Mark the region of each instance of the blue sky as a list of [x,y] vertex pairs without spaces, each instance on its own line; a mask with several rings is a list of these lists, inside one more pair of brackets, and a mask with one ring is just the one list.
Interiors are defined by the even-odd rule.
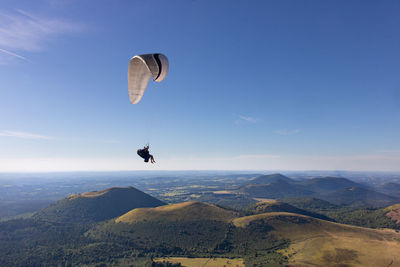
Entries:
[[[19,1],[3,0],[0,9],[0,171],[26,171],[196,169],[279,170],[400,170],[400,3],[396,1],[193,1],[91,1],[65,0]],[[127,86],[127,66],[132,55],[159,52],[169,56],[170,71],[164,83],[150,83],[141,103],[130,105]],[[149,141],[157,164],[145,164],[136,155],[136,149]]]

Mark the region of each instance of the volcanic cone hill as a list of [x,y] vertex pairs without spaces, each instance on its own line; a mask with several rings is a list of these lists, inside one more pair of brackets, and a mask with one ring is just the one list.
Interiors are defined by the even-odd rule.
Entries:
[[72,223],[97,222],[117,217],[135,208],[148,207],[155,207],[165,205],[165,203],[139,190],[132,187],[115,187],[100,191],[88,192],[80,194],[74,194],[51,205],[37,212],[33,217],[36,219],[54,222]]
[[182,203],[173,204],[152,208],[139,208],[132,210],[116,219],[115,222],[132,223],[144,221],[198,221],[202,220],[219,221],[228,222],[237,216],[237,213],[232,211],[227,210],[208,203],[200,202],[184,202]]
[[199,202],[185,202],[181,203],[173,204],[152,208],[137,208],[115,219],[96,226],[86,233],[94,240],[98,240],[102,242],[111,236],[115,240],[126,240],[146,249],[151,248],[156,248],[162,246],[163,251],[167,253],[189,253],[189,251],[195,251],[199,253],[208,253],[214,249],[217,245],[223,241],[230,226],[230,222],[237,216],[236,212],[224,209],[211,204]]

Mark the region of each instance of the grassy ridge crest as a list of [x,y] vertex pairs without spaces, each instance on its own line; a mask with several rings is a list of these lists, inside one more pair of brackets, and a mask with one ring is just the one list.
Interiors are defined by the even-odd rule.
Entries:
[[212,204],[201,202],[191,201],[193,202],[186,202],[168,205],[152,208],[140,208],[134,209],[119,217],[115,221],[116,223],[120,222],[127,223],[133,223],[145,221],[189,221],[208,220],[229,222],[238,215],[236,212],[230,211],[216,206]]

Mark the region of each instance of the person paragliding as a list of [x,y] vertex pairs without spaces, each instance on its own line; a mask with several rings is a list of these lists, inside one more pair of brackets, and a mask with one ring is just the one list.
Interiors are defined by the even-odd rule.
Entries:
[[139,149],[137,150],[137,154],[144,159],[144,162],[149,162],[149,158],[152,164],[156,163],[155,162],[153,155],[150,154],[149,149],[149,145],[146,145],[143,149]]
[[[140,102],[151,78],[156,82],[160,82],[164,80],[168,73],[169,68],[169,64],[168,59],[165,55],[158,53],[148,54],[137,55],[131,58],[129,63],[128,74],[128,86],[130,102],[133,104],[136,104]],[[137,154],[144,159],[144,162],[148,162],[155,163],[154,157],[150,154],[149,149],[149,145],[147,145],[142,149],[138,149]]]

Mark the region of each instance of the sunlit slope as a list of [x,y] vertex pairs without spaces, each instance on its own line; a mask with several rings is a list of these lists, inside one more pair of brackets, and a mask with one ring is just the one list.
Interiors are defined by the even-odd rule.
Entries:
[[211,258],[196,258],[190,257],[192,258],[176,257],[168,257],[164,258],[157,258],[152,261],[160,263],[167,262],[175,264],[181,264],[181,266],[200,267],[222,267],[220,266],[229,267],[244,267],[243,259],[218,258],[215,257]]
[[120,216],[132,209],[142,207],[155,207],[166,204],[161,201],[143,192],[132,187],[114,187],[105,190],[72,195],[53,204],[46,208],[41,210],[35,214],[34,218],[48,221],[69,222],[79,223],[84,222],[100,221],[109,219]]
[[234,226],[245,228],[255,224],[260,225],[266,225],[273,228],[273,234],[280,238],[291,240],[288,248],[280,251],[289,257],[289,263],[295,265],[316,266],[390,266],[400,266],[400,234],[392,230],[378,230],[340,224],[317,219],[302,215],[283,212],[276,212],[237,218],[233,220]]
[[269,200],[266,200],[258,202],[255,204],[250,206],[251,210],[258,214],[262,213],[275,212],[289,212],[293,213],[304,214],[301,212],[307,212],[305,211],[297,208],[291,205],[277,200],[271,200],[273,199]]
[[198,202],[182,202],[184,203],[173,204],[152,208],[139,208],[132,210],[116,219],[115,222],[133,223],[145,221],[196,221],[203,220],[222,221],[226,222],[230,221],[237,216],[236,212],[230,211],[208,203]]
[[400,226],[400,204],[397,204],[390,206],[384,209],[384,210],[386,213],[385,215],[393,221],[398,225]]
[[250,206],[249,210],[252,211],[257,214],[275,212],[286,212],[300,214],[322,219],[327,220],[331,220],[331,219],[324,215],[313,212],[308,211],[298,208],[295,207],[287,203],[275,200],[270,200],[266,201],[262,201]]
[[167,205],[154,208],[141,208],[135,209],[117,218],[106,223],[97,225],[86,234],[93,239],[102,242],[112,236],[113,243],[120,239],[124,242],[131,242],[145,249],[150,249],[161,250],[165,253],[172,255],[176,253],[180,255],[187,253],[196,253],[199,255],[205,255],[216,248],[218,244],[222,243],[229,228],[232,220],[237,213],[223,209],[211,204],[199,202],[185,202],[176,204]]

